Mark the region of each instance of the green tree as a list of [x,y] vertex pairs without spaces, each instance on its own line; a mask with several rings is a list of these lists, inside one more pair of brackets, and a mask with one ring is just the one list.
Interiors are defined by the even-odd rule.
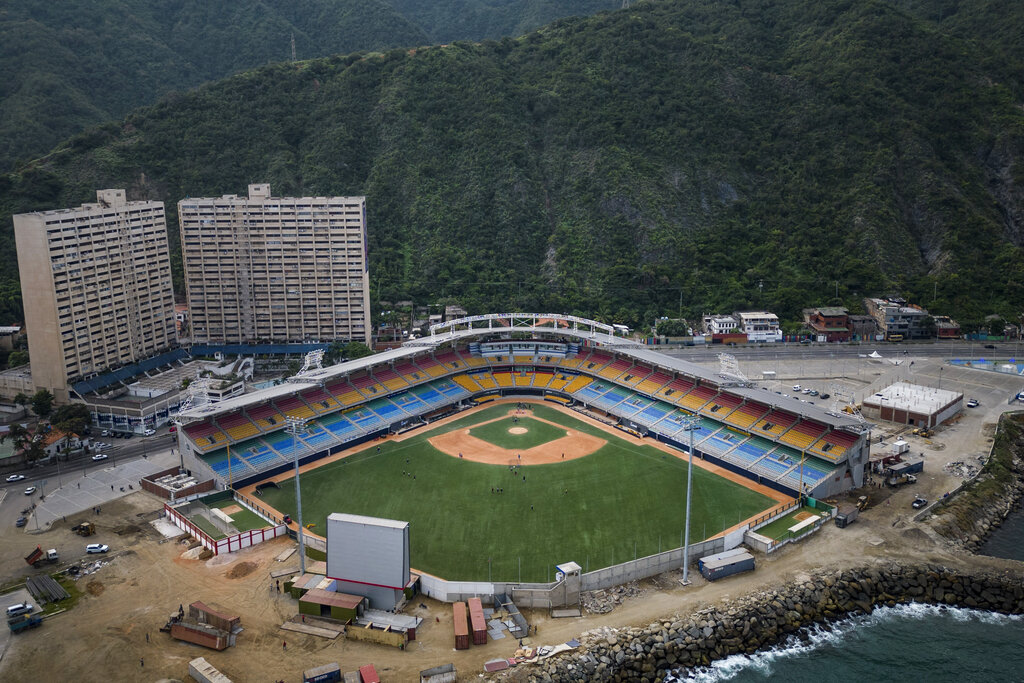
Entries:
[[1006,322],[1001,318],[995,318],[987,322],[988,334],[991,336],[1002,336],[1004,333]]
[[33,396],[31,400],[32,408],[33,412],[40,417],[45,418],[51,414],[53,407],[54,397],[52,393],[45,389],[39,389]]
[[27,405],[30,401],[29,397],[23,392],[18,392],[13,399],[14,403],[23,407]]
[[87,424],[89,424],[91,416],[88,407],[82,404],[75,403],[61,406],[54,411],[51,417],[51,422],[55,428],[63,432],[68,435],[75,434],[81,434]]
[[9,368],[16,368],[25,365],[29,363],[29,355],[27,351],[15,350],[8,355],[7,364]]

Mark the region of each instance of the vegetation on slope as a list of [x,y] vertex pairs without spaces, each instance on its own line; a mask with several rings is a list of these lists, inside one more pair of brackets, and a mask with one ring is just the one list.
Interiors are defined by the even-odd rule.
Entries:
[[[9,214],[90,201],[97,187],[127,187],[131,196],[166,200],[173,235],[175,201],[183,197],[243,193],[248,182],[270,182],[275,194],[367,194],[374,298],[425,302],[456,295],[472,311],[504,309],[572,311],[628,324],[666,314],[765,307],[792,318],[807,304],[855,304],[862,296],[899,291],[939,312],[974,320],[994,311],[1015,319],[1024,296],[1022,123],[1018,81],[994,73],[984,48],[881,1],[804,0],[790,3],[650,2],[584,19],[563,20],[521,38],[273,65],[183,94],[72,139],[48,158],[0,179],[0,211],[9,277],[14,273]],[[0,288],[10,312],[16,285]]]
[[5,76],[0,89],[0,169],[10,168],[15,159],[32,157],[51,149],[55,144],[91,125],[121,117],[136,107],[153,103],[166,92],[184,89],[266,63],[290,60],[292,37],[299,59],[367,49],[380,49],[427,43],[427,36],[381,0],[261,0],[231,3],[212,3],[195,0],[103,0],[85,3],[55,3],[44,0],[6,3],[0,14],[0,60]]

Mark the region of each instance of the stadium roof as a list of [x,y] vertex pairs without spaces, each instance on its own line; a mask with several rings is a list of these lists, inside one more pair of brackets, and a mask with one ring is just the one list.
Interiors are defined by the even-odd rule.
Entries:
[[[863,424],[854,417],[828,412],[815,404],[754,387],[744,386],[735,378],[725,377],[717,371],[681,358],[670,356],[628,339],[595,331],[610,327],[597,322],[581,330],[576,324],[592,321],[551,314],[495,314],[462,319],[466,321],[486,321],[490,325],[493,321],[508,320],[513,326],[471,327],[467,329],[452,329],[461,321],[452,321],[443,326],[452,330],[443,334],[432,334],[406,342],[400,347],[291,377],[282,384],[191,409],[178,414],[180,419],[195,420],[229,413],[239,409],[297,393],[374,366],[402,360],[448,344],[476,336],[501,335],[513,332],[527,332],[538,335],[578,338],[622,353],[646,364],[681,373],[719,385],[726,385],[731,393],[813,419],[835,428],[844,428],[856,432],[863,431]],[[572,327],[550,327],[536,322],[560,324],[572,320]],[[515,326],[526,321],[534,323]]]
[[858,419],[851,416],[839,415],[829,412],[815,404],[791,397],[778,394],[763,388],[742,385],[734,378],[725,377],[716,371],[689,361],[644,348],[626,348],[618,351],[649,364],[655,365],[671,371],[675,371],[719,385],[735,383],[727,387],[730,392],[772,407],[777,408],[813,419],[835,428],[845,428],[858,432],[862,431],[862,424]]

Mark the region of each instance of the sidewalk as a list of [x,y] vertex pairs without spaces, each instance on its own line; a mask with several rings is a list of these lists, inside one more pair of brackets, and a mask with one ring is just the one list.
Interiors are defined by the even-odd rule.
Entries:
[[[83,475],[75,472],[65,473],[60,477],[61,486],[45,492],[45,502],[38,503],[26,527],[27,532],[48,529],[52,523],[79,512],[97,507],[140,489],[139,480],[144,477],[179,464],[179,456],[169,448],[138,458],[121,462],[106,468],[92,470]],[[57,479],[51,478],[50,483],[57,483]]]

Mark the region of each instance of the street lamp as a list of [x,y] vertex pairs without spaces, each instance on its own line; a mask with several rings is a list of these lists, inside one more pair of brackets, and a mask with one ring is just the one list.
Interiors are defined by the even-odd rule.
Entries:
[[687,477],[687,485],[684,542],[683,553],[683,584],[688,583],[689,552],[691,498],[692,488],[692,472],[694,445],[694,441],[693,432],[700,427],[700,418],[696,413],[682,420],[685,429],[689,432],[689,447]]
[[[294,441],[292,445],[295,453],[294,462],[296,500],[298,528],[298,537],[300,560],[300,573],[304,574],[306,570],[305,565],[304,531],[302,514],[301,493],[299,477],[299,455],[300,449],[296,448]],[[288,425],[286,431],[292,435],[293,441],[299,438],[299,434],[304,433],[307,428],[308,419],[300,418],[286,415],[285,419]]]

